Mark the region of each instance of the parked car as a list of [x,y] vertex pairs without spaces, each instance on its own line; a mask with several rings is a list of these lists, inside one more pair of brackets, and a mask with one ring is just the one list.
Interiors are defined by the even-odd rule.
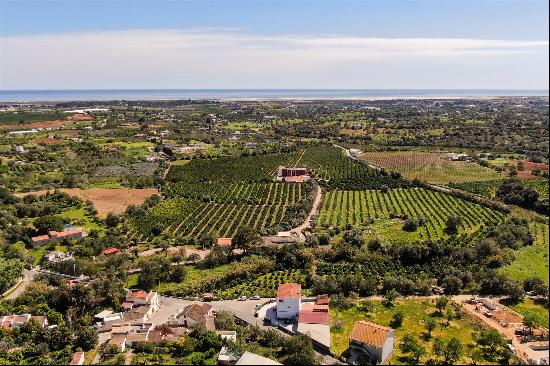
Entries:
[[236,300],[241,301],[246,301],[247,299],[247,297],[245,296],[241,296]]
[[256,295],[252,296],[248,299],[251,300],[260,300],[260,296]]
[[525,336],[530,334],[529,330],[524,328],[520,329],[516,329],[514,333],[516,335]]

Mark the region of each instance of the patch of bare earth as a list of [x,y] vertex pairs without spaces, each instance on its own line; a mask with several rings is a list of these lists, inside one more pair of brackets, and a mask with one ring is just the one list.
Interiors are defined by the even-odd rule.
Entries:
[[60,128],[70,123],[74,122],[85,121],[89,121],[94,120],[93,116],[86,114],[75,114],[67,117],[62,120],[55,120],[34,122],[21,124],[12,124],[4,125],[0,126],[1,129],[16,130],[23,129],[23,130],[27,129],[50,128]]
[[[156,188],[137,189],[125,188],[92,188],[83,190],[78,188],[70,189],[64,188],[60,190],[85,201],[88,200],[93,203],[98,212],[98,216],[102,218],[106,217],[109,212],[117,214],[123,213],[129,205],[139,205],[143,203],[145,199],[154,194],[159,194]],[[19,193],[15,196],[22,196],[30,194],[42,195],[48,191],[39,191],[24,193]]]

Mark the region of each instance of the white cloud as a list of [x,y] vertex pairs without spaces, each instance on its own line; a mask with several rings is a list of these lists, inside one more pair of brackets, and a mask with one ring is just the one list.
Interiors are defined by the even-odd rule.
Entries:
[[[547,88],[548,72],[548,41],[489,40],[473,39],[368,38],[339,35],[256,35],[233,29],[198,28],[185,30],[163,29],[25,35],[0,38],[0,89],[95,88],[203,88],[224,87],[243,88],[247,87],[356,88],[421,88],[426,87],[457,88],[528,87]],[[510,67],[510,59],[529,66],[528,70],[521,67]],[[483,84],[483,75],[487,75],[490,85]],[[445,77],[444,69],[450,72]]]

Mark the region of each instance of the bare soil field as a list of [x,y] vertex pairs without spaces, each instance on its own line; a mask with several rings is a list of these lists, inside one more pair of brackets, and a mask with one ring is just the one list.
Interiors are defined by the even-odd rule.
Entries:
[[48,145],[52,145],[64,143],[65,141],[60,139],[50,138],[46,138],[42,139],[35,139],[31,141],[36,144]]
[[537,179],[541,177],[532,174],[533,169],[534,170],[549,171],[549,165],[544,163],[537,163],[531,162],[524,160],[515,160],[514,163],[519,164],[517,163],[522,162],[524,166],[524,170],[520,171],[518,169],[517,174],[516,178],[520,179]]
[[[65,188],[60,190],[83,200],[90,200],[94,205],[98,212],[98,216],[102,218],[106,217],[109,212],[117,214],[123,213],[129,205],[138,205],[143,203],[146,198],[154,194],[158,194],[158,190],[155,188],[137,189],[123,188],[115,188],[111,189],[105,188],[92,188],[83,190],[78,188],[70,189]],[[19,193],[14,195],[21,197],[30,194],[42,195],[48,191],[44,190],[45,191],[39,191],[24,193]]]
[[50,128],[58,128],[63,126],[72,122],[86,121],[90,121],[95,119],[91,115],[85,114],[74,114],[76,115],[69,116],[61,120],[55,120],[35,122],[28,123],[22,124],[15,124],[1,125],[0,128],[3,129],[14,130],[27,129]]
[[443,154],[427,152],[405,151],[397,152],[369,152],[362,154],[360,158],[375,166],[382,167],[388,170],[400,172],[405,178],[410,179],[418,178],[433,184],[446,184],[450,182],[458,183],[472,181],[485,180],[502,179],[501,175],[491,169],[483,167],[477,164],[465,161],[452,161],[445,158]]

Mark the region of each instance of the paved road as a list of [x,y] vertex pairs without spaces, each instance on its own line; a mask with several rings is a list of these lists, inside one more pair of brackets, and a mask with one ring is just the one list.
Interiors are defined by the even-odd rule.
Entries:
[[26,288],[28,285],[37,274],[38,273],[34,270],[26,270],[26,268],[23,272],[23,279],[22,281],[15,290],[5,297],[6,300],[14,299],[24,292]]

